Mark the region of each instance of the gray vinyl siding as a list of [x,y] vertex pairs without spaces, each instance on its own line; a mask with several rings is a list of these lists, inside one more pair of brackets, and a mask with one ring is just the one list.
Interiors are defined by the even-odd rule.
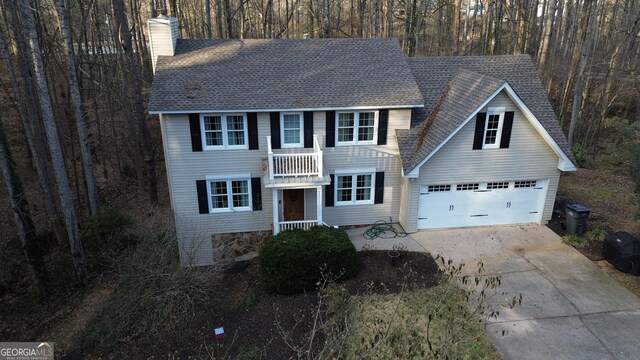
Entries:
[[411,184],[410,180],[406,178],[402,178],[400,188],[401,196],[401,200],[399,208],[398,221],[402,227],[406,229],[409,220],[408,217],[409,216],[408,212],[409,206],[404,202],[410,201],[409,194],[411,188]]
[[472,150],[475,125],[475,118],[470,121],[426,162],[422,165],[418,178],[408,183],[409,187],[403,203],[407,210],[405,230],[412,232],[417,230],[417,218],[421,185],[434,184],[453,184],[467,182],[509,181],[532,179],[549,179],[548,191],[542,220],[544,224],[551,218],[560,172],[557,168],[559,158],[520,111],[505,92],[498,94],[486,107],[505,107],[507,111],[515,111],[510,145],[508,149]]
[[[243,174],[263,178],[262,159],[267,157],[267,148],[266,137],[269,132],[269,121],[268,114],[258,114],[259,150],[223,150],[192,152],[188,115],[164,115],[162,123],[169,183],[181,249],[197,247],[193,262],[202,265],[212,263],[211,235],[217,233],[227,233],[270,230],[272,222],[272,190],[262,188],[262,210],[206,214],[199,214],[196,184],[196,180],[203,180],[208,176],[219,176]],[[200,243],[206,244],[208,240],[209,250],[205,245],[199,246]],[[181,256],[184,262],[185,257]]]
[[367,145],[337,146],[330,148],[325,148],[326,142],[326,117],[325,112],[315,112],[314,117],[314,134],[318,135],[318,139],[324,152],[324,163],[328,173],[333,174],[338,169],[375,168],[377,172],[385,171],[385,179],[383,204],[352,205],[342,206],[324,207],[323,220],[330,225],[347,225],[370,224],[378,220],[398,220],[400,204],[401,165],[395,133],[395,129],[409,129],[411,112],[408,108],[400,110],[389,110],[389,118],[386,145]]

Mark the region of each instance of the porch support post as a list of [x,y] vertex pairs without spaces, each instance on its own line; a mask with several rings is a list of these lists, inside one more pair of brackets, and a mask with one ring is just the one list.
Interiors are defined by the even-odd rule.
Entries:
[[278,195],[278,191],[275,187],[273,190],[272,188],[273,216],[273,231],[274,235],[278,234],[280,232],[279,219],[279,208],[278,203],[279,205]]
[[317,217],[318,225],[322,224],[323,220],[322,213],[322,186],[318,186],[316,187],[317,193],[316,199],[317,205]]

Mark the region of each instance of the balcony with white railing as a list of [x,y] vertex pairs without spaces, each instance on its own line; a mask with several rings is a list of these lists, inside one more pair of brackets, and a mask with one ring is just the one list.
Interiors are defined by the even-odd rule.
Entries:
[[267,136],[268,156],[265,168],[265,185],[276,186],[280,185],[285,186],[288,184],[301,184],[320,185],[325,184],[329,181],[328,175],[324,173],[323,160],[323,152],[320,147],[316,135],[313,135],[313,149],[300,149],[300,152],[287,151],[288,149],[281,150],[281,152],[274,152],[272,145],[271,136]]

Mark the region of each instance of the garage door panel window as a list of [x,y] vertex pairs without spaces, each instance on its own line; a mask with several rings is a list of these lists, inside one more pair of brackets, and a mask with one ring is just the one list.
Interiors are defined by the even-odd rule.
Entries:
[[336,197],[335,201],[337,205],[372,204],[373,203],[374,174],[349,174],[347,175],[336,175]]
[[536,180],[527,180],[523,181],[517,181],[514,183],[514,187],[517,188],[531,188],[536,187]]
[[429,185],[428,188],[428,192],[442,192],[451,191],[451,185]]
[[507,189],[509,186],[509,182],[489,182],[491,183],[487,183],[487,189]]
[[479,183],[472,183],[468,184],[457,184],[456,187],[456,191],[465,191],[478,190],[479,188]]

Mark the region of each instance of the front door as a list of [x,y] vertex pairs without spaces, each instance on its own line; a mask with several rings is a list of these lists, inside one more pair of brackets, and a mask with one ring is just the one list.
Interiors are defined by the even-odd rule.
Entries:
[[287,190],[283,190],[283,215],[284,221],[291,221],[304,220],[304,189],[289,189]]

